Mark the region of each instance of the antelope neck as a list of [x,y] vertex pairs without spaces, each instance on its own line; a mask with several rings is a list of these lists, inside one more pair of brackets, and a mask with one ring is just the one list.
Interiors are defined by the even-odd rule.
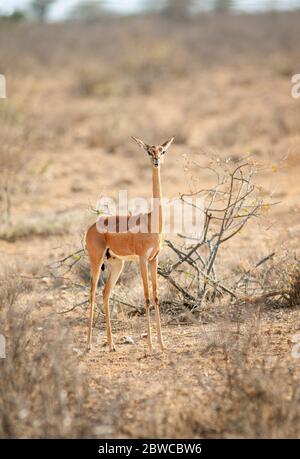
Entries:
[[154,166],[152,170],[153,196],[152,209],[151,215],[156,219],[158,218],[158,225],[155,225],[159,233],[162,233],[163,225],[163,212],[161,200],[162,199],[161,182],[160,171],[160,167],[155,168]]

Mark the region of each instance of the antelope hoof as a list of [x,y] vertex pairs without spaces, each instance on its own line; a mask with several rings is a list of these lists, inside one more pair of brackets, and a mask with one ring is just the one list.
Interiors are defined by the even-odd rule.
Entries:
[[109,351],[112,352],[116,352],[116,348],[114,344],[110,345],[109,346]]
[[152,355],[154,351],[152,345],[149,345],[148,350],[149,351],[149,355]]
[[166,350],[166,346],[162,343],[160,343],[160,348],[162,352],[165,352]]

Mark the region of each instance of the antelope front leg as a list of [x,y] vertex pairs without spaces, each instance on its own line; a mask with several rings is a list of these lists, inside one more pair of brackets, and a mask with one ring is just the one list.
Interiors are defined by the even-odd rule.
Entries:
[[157,274],[158,262],[158,258],[157,256],[150,262],[151,266],[151,275],[152,281],[153,297],[155,308],[155,313],[157,332],[158,340],[161,350],[165,350],[165,348],[162,336],[161,329],[160,313],[158,301],[158,295]]
[[146,258],[142,257],[140,257],[140,264],[141,274],[143,282],[145,301],[146,305],[147,325],[147,333],[148,345],[150,353],[154,352],[153,351],[152,341],[151,330],[150,309],[150,296],[149,292],[148,275],[148,271],[147,262]]
[[106,323],[106,329],[108,346],[110,351],[115,351],[116,349],[114,344],[111,330],[110,315],[109,300],[113,289],[122,271],[124,265],[124,261],[117,259],[112,258],[109,262],[110,268],[110,273],[106,284],[103,291],[103,301],[105,313]]

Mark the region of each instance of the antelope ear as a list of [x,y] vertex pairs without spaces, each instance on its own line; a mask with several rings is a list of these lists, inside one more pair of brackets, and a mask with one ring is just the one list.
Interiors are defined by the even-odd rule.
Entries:
[[165,152],[166,152],[174,140],[174,137],[171,138],[171,139],[165,142],[161,145],[163,147],[164,151]]
[[133,137],[132,138],[139,146],[141,148],[145,150],[148,150],[149,146],[146,144],[141,140],[137,138]]

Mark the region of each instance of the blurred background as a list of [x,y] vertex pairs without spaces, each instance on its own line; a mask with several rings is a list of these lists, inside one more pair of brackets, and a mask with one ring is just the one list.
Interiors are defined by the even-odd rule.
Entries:
[[192,14],[203,11],[245,11],[249,12],[260,11],[292,10],[300,7],[300,0],[189,0],[95,0],[3,0],[0,9],[3,16],[14,16],[37,17],[41,19],[54,20],[62,20],[71,19],[75,17],[85,17],[89,15],[94,19],[95,15],[110,14],[121,14],[125,15],[149,12],[170,13],[178,15]]

